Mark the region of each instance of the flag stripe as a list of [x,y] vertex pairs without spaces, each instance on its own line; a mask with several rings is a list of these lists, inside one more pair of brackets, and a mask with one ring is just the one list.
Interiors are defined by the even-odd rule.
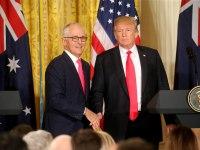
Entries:
[[110,39],[110,38],[107,33],[105,29],[104,31],[104,29],[99,21],[100,20],[97,20],[94,28],[94,32],[92,33],[95,33],[96,36],[102,44],[102,46],[103,46],[105,50],[109,49],[115,45],[113,43]]
[[[4,22],[2,17],[0,15],[0,37],[4,37]],[[0,55],[5,49],[4,38],[0,38]]]
[[17,37],[19,38],[27,32],[27,31],[23,23],[20,18],[16,12],[16,11],[12,4],[10,0],[3,0],[2,2],[1,0],[1,4],[0,2],[2,8],[4,11],[4,12],[6,15],[9,22],[9,23],[14,31]]
[[182,6],[189,2],[191,0],[182,0],[181,5]]
[[93,33],[92,38],[92,46],[94,50],[95,50],[97,54],[99,54],[105,50],[98,38],[97,38],[95,33]]
[[21,4],[21,0],[14,0],[18,3]]
[[25,22],[24,16],[22,12],[22,9],[21,4],[14,0],[10,0],[16,12],[20,19],[23,24],[23,25],[26,29],[27,30]]
[[191,5],[192,7],[193,1],[190,0],[186,3],[185,3],[181,6],[180,13],[184,11],[190,7]]
[[92,55],[93,57],[91,59],[91,63],[94,67],[95,63],[97,54],[95,50],[94,50],[92,46]]

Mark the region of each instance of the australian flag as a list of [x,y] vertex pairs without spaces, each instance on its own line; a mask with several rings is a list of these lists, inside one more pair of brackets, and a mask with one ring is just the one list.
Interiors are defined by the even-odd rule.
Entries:
[[177,46],[176,63],[175,70],[174,89],[176,89],[185,90],[193,88],[195,86],[199,85],[200,79],[200,26],[200,0],[182,0],[179,18],[178,27],[178,35]]
[[36,123],[35,114],[34,96],[33,85],[32,74],[30,54],[29,46],[28,33],[25,25],[24,18],[21,7],[20,0],[0,0],[0,91],[14,91],[19,90],[20,96],[22,102],[23,108],[22,112],[18,115],[2,116],[0,113],[0,131],[10,130],[10,129],[19,124],[22,123],[30,124],[35,129],[35,121]]

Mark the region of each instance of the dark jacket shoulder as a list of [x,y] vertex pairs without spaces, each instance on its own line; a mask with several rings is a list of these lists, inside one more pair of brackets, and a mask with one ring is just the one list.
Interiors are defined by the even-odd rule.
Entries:
[[155,53],[159,52],[155,49],[148,47],[140,45],[136,45],[136,46],[138,49],[139,50],[146,52]]
[[[144,52],[157,53],[159,52],[155,49],[148,47],[140,45],[136,45],[136,46],[138,49],[139,50],[143,51]],[[98,55],[98,56],[103,57],[104,57],[113,53],[114,53],[119,50],[119,47],[117,46],[115,47],[105,51]]]
[[57,57],[53,58],[53,61],[52,59],[48,66],[49,67],[53,66],[60,65],[63,60],[64,63],[65,58],[64,57],[66,56],[63,56],[68,54],[61,53],[63,54],[56,56]]

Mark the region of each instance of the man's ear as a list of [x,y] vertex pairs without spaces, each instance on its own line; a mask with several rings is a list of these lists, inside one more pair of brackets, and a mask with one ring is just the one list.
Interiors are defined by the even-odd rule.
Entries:
[[61,42],[63,46],[64,45],[65,39],[63,38],[61,38]]

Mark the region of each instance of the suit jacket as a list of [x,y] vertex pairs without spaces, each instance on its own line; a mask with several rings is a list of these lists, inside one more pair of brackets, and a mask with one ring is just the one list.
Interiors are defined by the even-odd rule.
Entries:
[[67,54],[68,53],[63,52],[63,54],[55,58],[48,66],[46,70],[45,78],[46,82],[46,110],[43,125],[44,129],[50,132],[55,136],[62,134],[71,134],[81,128],[83,128],[83,114],[84,110],[87,100],[89,92],[89,69],[90,69],[89,65],[86,61],[82,60],[82,63],[86,85],[86,90],[85,94],[84,94],[79,76],[75,67],[71,59]]
[[[124,72],[120,55],[119,47],[115,47],[115,48],[108,50],[97,56],[93,81],[92,84],[91,92],[93,107],[94,111],[98,112],[102,112],[103,98],[104,98],[105,103],[104,126],[105,130],[113,136],[115,140],[119,140],[124,139],[127,133],[127,127],[129,120],[129,97]],[[133,132],[137,132],[134,136],[139,136],[148,140],[153,141],[159,141],[161,138],[161,125],[160,116],[157,114],[149,114],[146,108],[148,103],[151,99],[159,90],[164,89],[169,89],[169,87],[165,70],[158,52],[153,49],[141,46],[137,46],[138,51],[141,65],[142,78],[141,101],[141,110],[138,117],[132,124]]]

